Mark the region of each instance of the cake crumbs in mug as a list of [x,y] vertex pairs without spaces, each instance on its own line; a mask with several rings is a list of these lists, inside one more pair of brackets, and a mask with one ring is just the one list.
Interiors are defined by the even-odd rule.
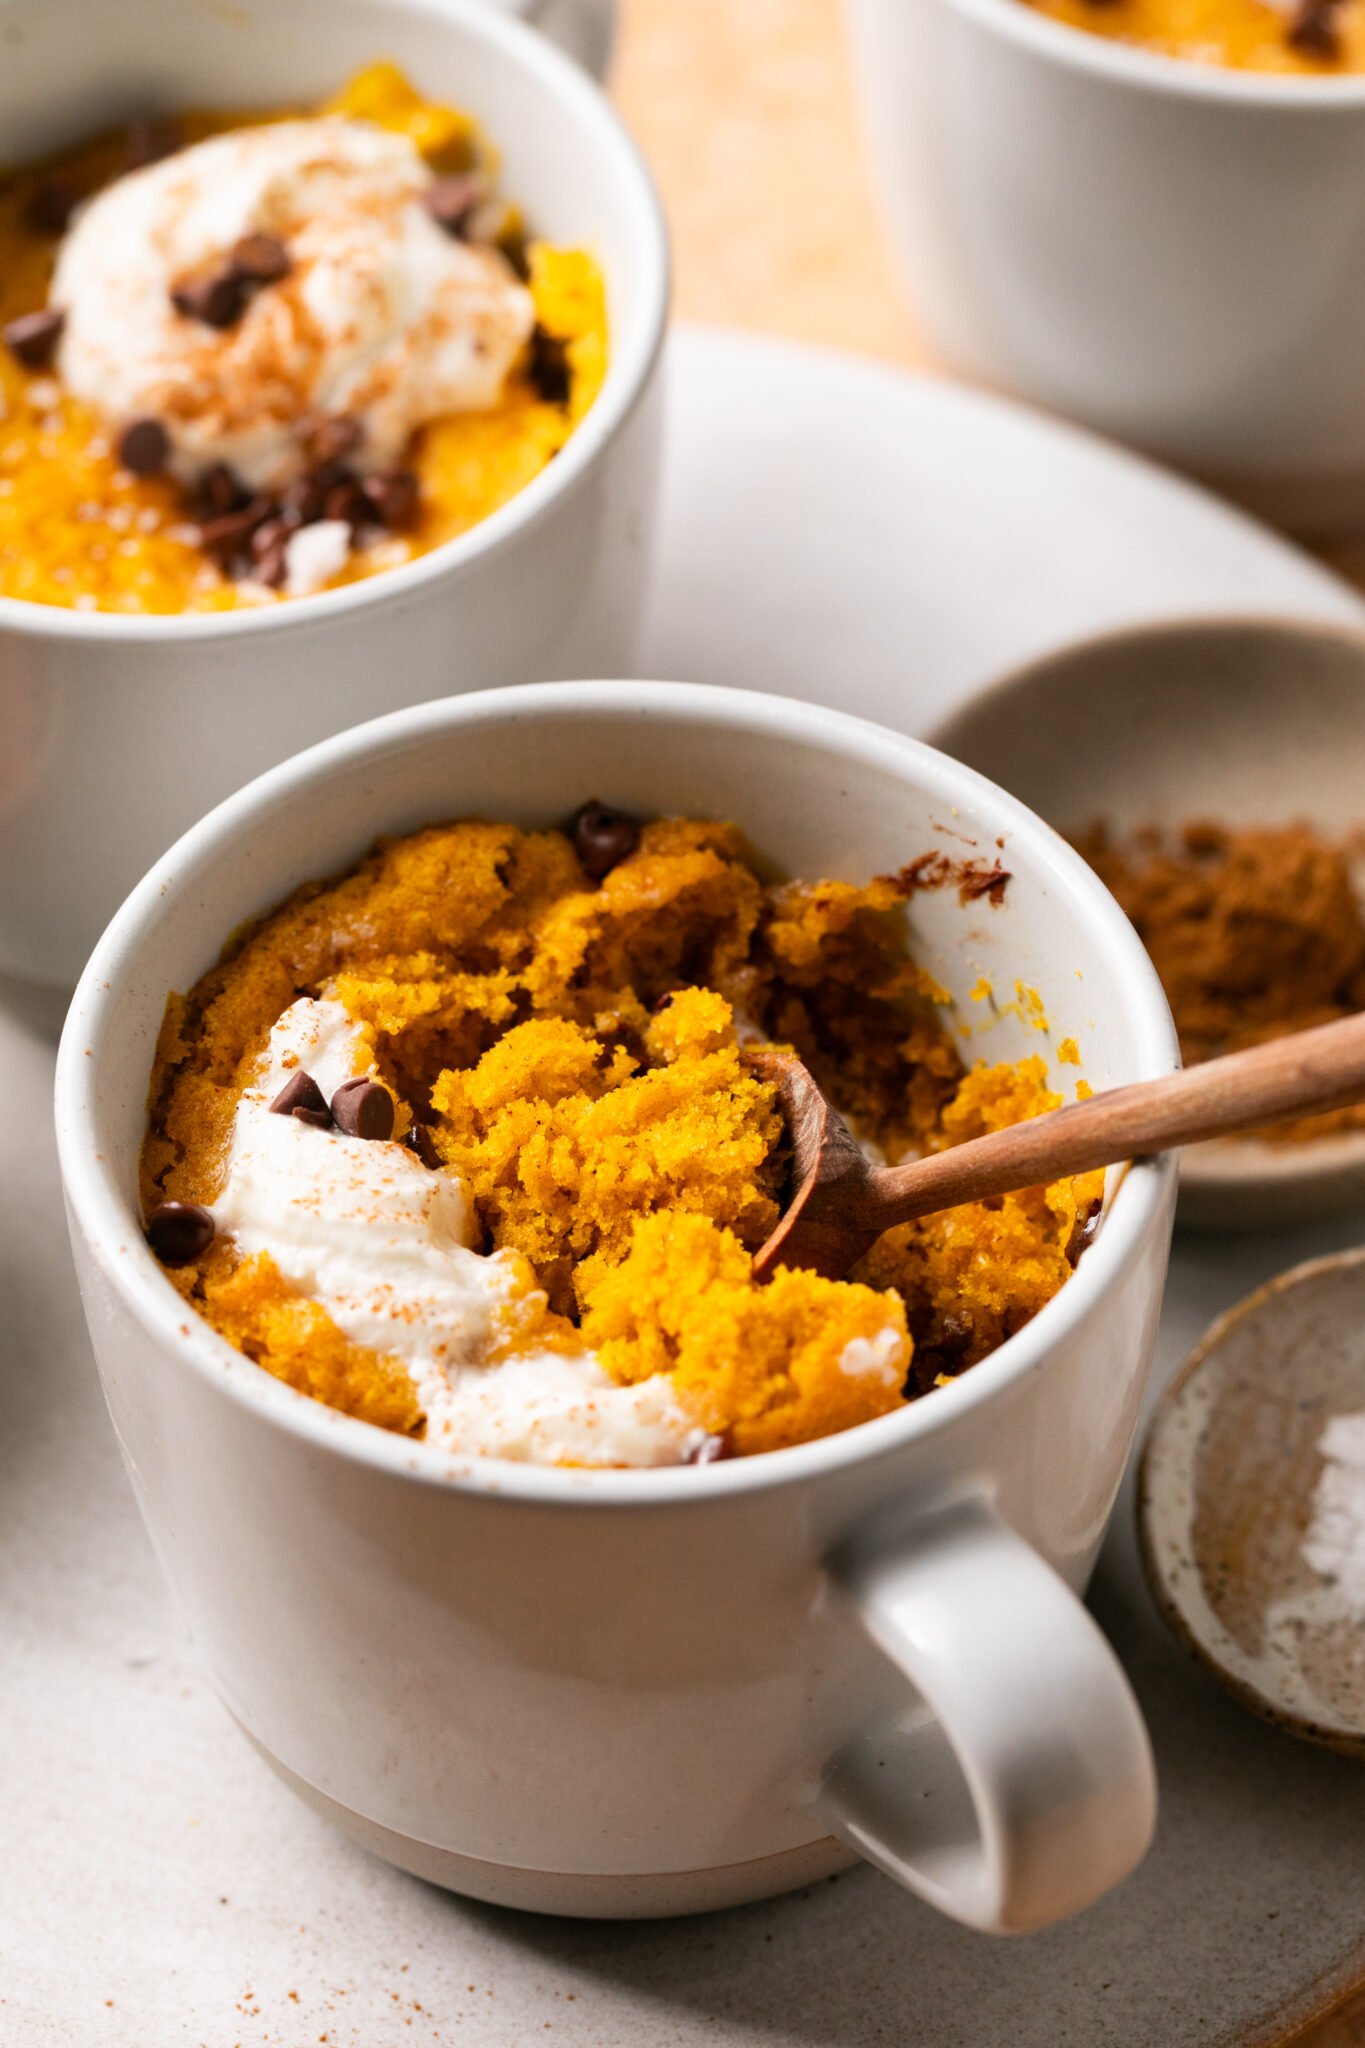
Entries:
[[760,1285],[751,1267],[784,1202],[791,1153],[774,1088],[746,1057],[756,1042],[792,1046],[867,1143],[890,1161],[980,1136],[1060,1105],[1041,1056],[966,1068],[940,1010],[950,998],[912,957],[904,909],[923,863],[866,881],[761,879],[735,826],[714,820],[636,817],[594,801],[556,831],[465,819],[386,842],[344,876],[308,886],[245,933],[188,996],[170,998],[158,1048],[142,1172],[148,1231],[169,1232],[172,1257],[195,1246],[187,1204],[209,1222],[198,1257],[167,1265],[169,1281],[233,1346],[296,1389],[379,1426],[469,1454],[575,1465],[709,1465],[798,1444],[889,1414],[970,1368],[1027,1323],[1067,1281],[1095,1226],[1104,1175],[1088,1174],[955,1209],[885,1233],[847,1282],[785,1268]]

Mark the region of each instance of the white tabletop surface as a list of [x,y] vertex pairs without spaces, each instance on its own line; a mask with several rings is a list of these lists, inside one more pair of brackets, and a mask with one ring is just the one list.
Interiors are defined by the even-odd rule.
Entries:
[[[686,2048],[705,2042],[764,2048],[862,2048],[904,2042],[931,2048],[1165,2048],[1271,2039],[1313,1988],[1357,1968],[1365,1930],[1365,1772],[1290,1741],[1247,1716],[1170,1642],[1148,1604],[1133,1555],[1130,1503],[1121,1503],[1094,1588],[1094,1609],[1127,1663],[1153,1731],[1163,1795],[1157,1846],[1133,1880],[1077,1923],[1010,1945],[952,1928],[869,1870],[748,1910],[669,1924],[591,1924],[523,1917],[446,1896],[369,1859],[299,1805],[236,1734],[209,1692],[162,1591],[99,1395],[68,1263],[49,1112],[55,1006],[10,988],[0,999],[0,1517],[0,2046],[388,2048],[411,2041],[509,2048],[545,2038],[578,2048]],[[976,400],[783,350],[691,337],[678,359],[662,573],[644,670],[786,684],[918,728],[995,665],[1109,618],[1241,605],[1359,619],[1360,608],[1319,570],[1152,472]],[[1290,1236],[1178,1245],[1161,1341],[1160,1373],[1170,1370],[1217,1311],[1275,1269],[1362,1235],[1359,1219]],[[825,435],[803,433],[802,459],[761,485],[756,465],[786,444],[795,397]]]

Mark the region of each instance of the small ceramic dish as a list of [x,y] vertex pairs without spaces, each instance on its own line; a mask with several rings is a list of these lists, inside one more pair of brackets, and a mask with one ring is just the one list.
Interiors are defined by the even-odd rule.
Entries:
[[610,104],[585,72],[541,35],[478,0],[185,0],[6,0],[0,83],[0,164],[32,162],[120,120],[189,108],[316,105],[365,64],[392,58],[422,91],[470,110],[497,144],[503,184],[548,241],[593,252],[605,276],[611,355],[601,393],[559,456],[495,512],[455,539],[377,576],[282,604],[184,615],[112,615],[0,598],[0,703],[6,739],[0,770],[0,971],[70,986],[120,897],[173,838],[233,789],[292,752],[365,717],[449,693],[542,676],[621,672],[632,663],[654,520],[662,394],[659,371],[668,296],[667,236],[648,172]]
[[[1229,620],[1151,627],[1090,640],[1028,666],[980,694],[936,729],[934,743],[1009,789],[1066,836],[1103,818],[1121,831],[1147,824],[1176,825],[1197,817],[1254,825],[1306,821],[1330,835],[1341,836],[1365,823],[1365,639],[1348,631],[1303,624]],[[1302,1221],[1365,1201],[1365,1131],[1299,1145],[1233,1139],[1190,1148],[1182,1157],[1179,1221],[1201,1227],[1243,1228]]]
[[1253,1293],[1214,1325],[1164,1395],[1149,1430],[1139,1469],[1138,1524],[1144,1566],[1158,1608],[1178,1636],[1242,1702],[1292,1734],[1354,1756],[1365,1756],[1365,1666],[1360,1651],[1364,1618],[1358,1533],[1365,1522],[1365,1249],[1302,1264]]
[[1052,20],[1021,0],[847,0],[876,172],[919,321],[939,353],[960,370],[1078,419],[1218,483],[1264,514],[1303,527],[1358,526],[1365,517],[1365,382],[1359,368],[1365,334],[1365,75],[1271,76],[1178,59]]

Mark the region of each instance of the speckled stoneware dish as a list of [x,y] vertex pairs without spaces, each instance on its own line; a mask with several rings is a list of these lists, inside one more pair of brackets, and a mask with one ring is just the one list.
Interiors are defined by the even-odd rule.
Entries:
[[[1013,673],[972,700],[929,735],[934,744],[1006,787],[1065,835],[1107,818],[1120,832],[1149,823],[1177,825],[1197,816],[1250,825],[1306,821],[1335,837],[1365,824],[1365,635],[1309,624],[1231,619],[1158,626],[1088,640]],[[1237,1139],[1196,1146],[1182,1154],[1179,1222],[1209,1228],[1277,1227],[1365,1203],[1365,1132],[1296,1145]]]
[[[1365,1463],[1352,1463],[1352,1420],[1365,1443],[1365,1249],[1306,1263],[1266,1284],[1216,1323],[1167,1390],[1152,1421],[1139,1468],[1138,1519],[1143,1561],[1154,1597],[1175,1632],[1245,1704],[1296,1736],[1365,1758],[1365,1609],[1347,1569],[1333,1574],[1322,1551],[1349,1558],[1352,1535],[1365,1533]],[[1345,1440],[1323,1438],[1336,1418],[1348,1418]]]

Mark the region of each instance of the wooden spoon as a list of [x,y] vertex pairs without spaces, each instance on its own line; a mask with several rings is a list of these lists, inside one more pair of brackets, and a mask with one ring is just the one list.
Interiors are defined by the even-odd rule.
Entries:
[[1287,1118],[1337,1109],[1365,1099],[1365,1012],[1145,1082],[1131,1084],[896,1167],[873,1166],[799,1058],[770,1047],[754,1048],[748,1056],[754,1069],[776,1085],[793,1146],[794,1199],[753,1262],[756,1278],[766,1278],[777,1265],[804,1267],[831,1278],[843,1278],[886,1229],[927,1214],[1192,1143],[1246,1131]]

